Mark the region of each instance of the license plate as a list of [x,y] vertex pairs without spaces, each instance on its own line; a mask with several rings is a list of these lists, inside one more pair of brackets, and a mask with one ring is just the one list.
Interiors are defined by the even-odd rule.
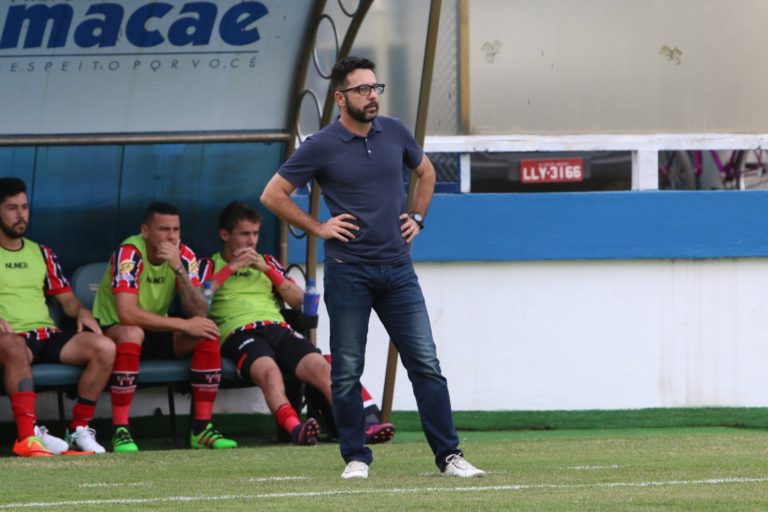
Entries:
[[556,159],[535,159],[521,160],[520,167],[520,182],[526,184],[541,183],[579,182],[584,180],[585,176],[583,159],[579,158],[560,158]]

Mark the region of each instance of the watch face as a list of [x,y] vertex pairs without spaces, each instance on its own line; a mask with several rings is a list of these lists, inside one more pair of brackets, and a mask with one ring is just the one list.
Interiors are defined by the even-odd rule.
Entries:
[[423,218],[421,214],[417,213],[413,213],[415,214],[412,214],[412,218],[418,223],[422,223],[423,222]]

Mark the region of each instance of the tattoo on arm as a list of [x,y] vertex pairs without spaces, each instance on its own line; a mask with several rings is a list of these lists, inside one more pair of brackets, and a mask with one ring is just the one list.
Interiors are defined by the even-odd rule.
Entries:
[[193,316],[207,316],[207,302],[204,296],[200,290],[193,286],[186,273],[177,277],[177,287],[183,311],[187,314]]

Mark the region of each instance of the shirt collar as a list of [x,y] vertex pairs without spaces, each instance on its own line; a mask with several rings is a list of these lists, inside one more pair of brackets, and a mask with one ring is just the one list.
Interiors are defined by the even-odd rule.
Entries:
[[[339,116],[337,116],[335,120],[331,126],[333,133],[340,137],[344,142],[349,142],[356,138],[363,138],[359,136],[350,132],[340,123]],[[383,132],[383,127],[380,122],[378,117],[373,119],[370,133],[373,132]]]

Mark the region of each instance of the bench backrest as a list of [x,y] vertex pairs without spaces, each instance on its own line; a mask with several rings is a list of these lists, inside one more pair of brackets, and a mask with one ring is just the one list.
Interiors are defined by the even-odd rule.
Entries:
[[84,265],[76,269],[71,278],[71,284],[73,292],[80,300],[86,308],[92,309],[98,287],[104,272],[107,266],[107,262],[98,262]]

